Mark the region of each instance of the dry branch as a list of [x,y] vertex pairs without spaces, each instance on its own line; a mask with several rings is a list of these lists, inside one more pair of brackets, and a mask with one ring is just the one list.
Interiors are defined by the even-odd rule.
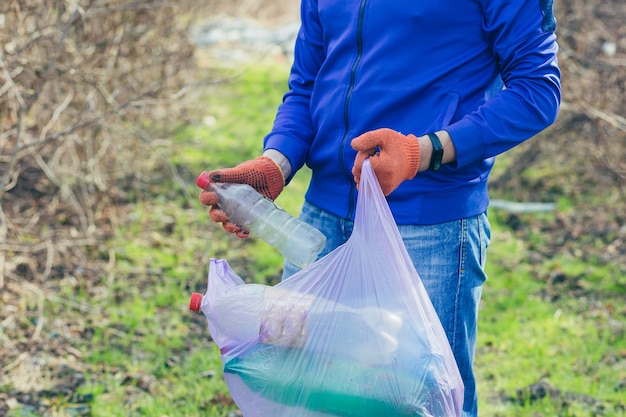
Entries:
[[[115,194],[121,187],[113,186],[121,178],[132,179],[144,169],[134,155],[151,153],[152,137],[166,135],[167,129],[185,120],[182,92],[193,78],[193,50],[183,19],[193,13],[194,1],[110,0],[8,0],[1,5],[0,68],[0,289],[7,274],[14,276],[17,253],[34,254],[24,277],[33,281],[35,274],[47,278],[69,261],[63,255],[72,252],[67,243],[81,249],[80,241],[97,240],[98,234],[111,234],[111,227],[98,212],[119,197]],[[62,229],[73,230],[74,238],[63,241]],[[44,231],[50,223],[58,231],[51,236]],[[171,16],[182,16],[179,21]],[[164,164],[169,171],[176,171]]]

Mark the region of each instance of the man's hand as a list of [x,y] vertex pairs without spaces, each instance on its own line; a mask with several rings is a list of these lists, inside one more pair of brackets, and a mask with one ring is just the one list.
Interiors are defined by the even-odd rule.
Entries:
[[421,156],[419,140],[413,135],[404,135],[387,128],[383,128],[367,132],[351,141],[351,145],[357,152],[352,172],[358,188],[360,181],[361,171],[363,163],[368,157],[385,197],[393,191],[404,181],[414,178],[418,171]]
[[[233,168],[227,168],[219,170],[210,171],[208,174],[208,180],[212,182],[233,183],[247,184],[251,186],[268,199],[274,201],[283,189],[285,184],[285,179],[280,167],[271,159],[265,156],[261,156],[249,161],[244,162]],[[214,222],[222,223],[223,227],[227,232],[236,234],[239,238],[244,238],[249,235],[249,231],[236,224],[229,222],[227,216],[219,207],[219,198],[214,192],[203,190],[200,194],[199,199],[202,204],[207,206],[211,206],[209,213],[210,217]],[[198,181],[198,185],[202,188],[200,181]]]

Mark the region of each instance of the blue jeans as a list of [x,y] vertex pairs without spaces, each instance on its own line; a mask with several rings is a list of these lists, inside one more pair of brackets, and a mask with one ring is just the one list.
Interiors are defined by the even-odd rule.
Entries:
[[[429,295],[447,336],[458,365],[465,387],[463,417],[474,417],[478,416],[476,384],[473,369],[473,364],[477,335],[478,309],[482,291],[482,285],[486,279],[484,268],[491,233],[487,213],[473,217],[434,225],[398,225],[399,230],[409,254]],[[327,237],[326,246],[320,256],[325,255],[346,241],[352,232],[353,222],[333,215],[305,202],[300,218],[321,230]],[[286,261],[283,274],[284,279],[294,274],[300,268]]]

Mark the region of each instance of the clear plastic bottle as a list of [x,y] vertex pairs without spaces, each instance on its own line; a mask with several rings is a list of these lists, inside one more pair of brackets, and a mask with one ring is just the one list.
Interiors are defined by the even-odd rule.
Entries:
[[317,299],[310,295],[293,292],[277,287],[269,287],[258,284],[245,284],[232,289],[229,295],[220,297],[210,304],[202,294],[192,293],[189,308],[193,311],[202,311],[209,321],[212,336],[224,352],[236,345],[246,345],[253,342],[288,348],[299,348],[308,352],[346,359],[367,366],[389,364],[394,360],[398,346],[398,339],[403,320],[398,314],[382,308],[371,306],[359,308],[353,308],[326,300]]
[[224,183],[211,182],[208,173],[202,172],[196,182],[199,187],[217,194],[219,198],[219,206],[226,214],[231,222],[243,227],[277,249],[289,261],[302,268],[314,262],[325,245],[326,238],[320,231],[308,224],[294,217],[271,201],[260,194],[252,187],[246,184]]

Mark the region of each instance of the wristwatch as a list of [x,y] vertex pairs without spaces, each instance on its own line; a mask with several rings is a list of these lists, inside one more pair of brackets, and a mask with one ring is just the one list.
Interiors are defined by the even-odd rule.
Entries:
[[438,171],[442,164],[443,155],[444,151],[440,141],[436,134],[432,133],[428,133],[428,136],[431,141],[433,146],[433,150],[429,166],[429,170],[434,171]]

